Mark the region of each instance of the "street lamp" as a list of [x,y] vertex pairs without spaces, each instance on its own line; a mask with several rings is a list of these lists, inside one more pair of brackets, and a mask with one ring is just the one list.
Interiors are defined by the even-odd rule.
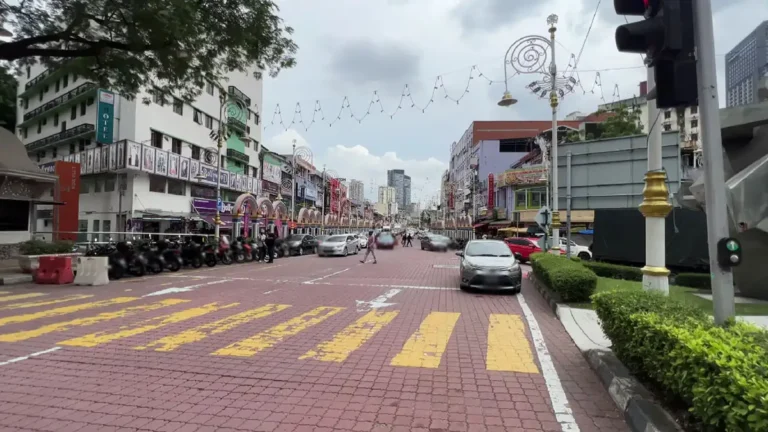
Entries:
[[[231,119],[242,122],[241,118],[247,118],[248,108],[248,103],[234,92],[228,92],[223,86],[219,85],[219,96],[220,106],[218,131],[212,131],[210,137],[216,140],[217,146],[217,167],[216,188],[217,204],[216,213],[214,221],[214,234],[217,241],[220,237],[220,227],[222,224],[221,219],[220,208],[218,204],[221,199],[221,161],[222,151],[226,142],[230,135],[229,122]],[[243,134],[247,137],[247,133],[244,129]],[[199,178],[200,174],[196,177]]]
[[511,106],[516,102],[508,90],[507,83],[509,79],[508,70],[508,64],[519,74],[542,74],[542,78],[529,84],[527,88],[541,98],[548,98],[552,112],[552,155],[553,167],[551,171],[553,249],[554,253],[559,253],[559,233],[560,223],[558,211],[558,170],[557,166],[558,148],[558,133],[557,108],[559,104],[559,99],[572,92],[577,81],[572,77],[558,76],[555,53],[555,35],[557,28],[558,16],[554,14],[547,16],[550,37],[531,35],[520,38],[509,47],[504,58],[505,92],[498,104],[503,107]]

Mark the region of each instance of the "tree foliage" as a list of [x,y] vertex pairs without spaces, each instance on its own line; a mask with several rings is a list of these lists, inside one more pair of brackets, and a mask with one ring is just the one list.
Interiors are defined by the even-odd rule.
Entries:
[[5,66],[0,66],[0,126],[10,130],[14,129],[16,122],[17,107],[16,102],[16,98],[18,82],[9,69]]
[[279,10],[272,0],[20,0],[16,5],[0,0],[0,18],[15,35],[12,41],[0,44],[0,60],[18,61],[16,65],[23,66],[40,61],[49,68],[68,67],[75,73],[129,97],[135,96],[141,89],[156,87],[164,93],[176,93],[189,100],[199,95],[206,82],[220,83],[229,71],[253,72],[257,79],[264,70],[274,77],[282,69],[294,66],[297,47],[291,38],[293,28],[285,26],[278,14]]
[[[609,114],[605,121],[596,125],[596,132],[588,134],[585,138],[586,140],[615,138],[643,134],[639,110],[630,109],[623,105],[609,111],[596,111],[597,115]],[[582,141],[578,132],[572,132],[567,135],[567,141],[571,142]]]

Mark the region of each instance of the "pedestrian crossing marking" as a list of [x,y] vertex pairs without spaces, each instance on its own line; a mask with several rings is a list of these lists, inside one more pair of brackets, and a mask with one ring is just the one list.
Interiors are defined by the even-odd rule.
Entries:
[[7,302],[32,298],[38,297],[46,295],[47,294],[41,293],[28,293],[26,294],[22,294],[6,296],[0,296],[0,302]]
[[90,317],[77,318],[69,321],[50,324],[31,330],[27,330],[4,334],[0,334],[0,342],[15,342],[22,341],[41,336],[50,333],[67,331],[73,328],[87,326],[107,321],[118,318],[126,318],[142,312],[153,311],[164,307],[176,305],[188,302],[190,300],[172,299],[165,299],[155,303],[130,307],[111,312],[106,312]]
[[0,295],[10,294],[9,293],[11,292],[5,291],[0,291]]
[[58,345],[85,347],[93,347],[121,339],[141,334],[164,327],[168,325],[184,321],[204,315],[212,312],[236,306],[240,303],[233,303],[226,305],[220,305],[214,302],[203,306],[188,309],[164,316],[157,317],[120,327],[117,332],[103,331],[59,342]]
[[534,360],[533,354],[526,335],[524,322],[519,315],[501,314],[491,314],[489,318],[487,354],[486,359],[486,369],[490,371],[500,371],[530,373],[539,373],[538,369]]
[[229,345],[214,352],[212,355],[227,356],[250,357],[275,345],[287,338],[295,335],[306,329],[322,322],[345,309],[342,307],[319,307],[250,337]]
[[358,349],[395,318],[399,312],[383,312],[371,311],[338,333],[330,340],[323,342],[299,358],[300,360],[309,358],[321,361],[334,362],[344,362],[354,351]]
[[21,303],[14,303],[4,306],[0,306],[0,310],[7,310],[27,308],[46,306],[60,303],[86,299],[89,298],[94,297],[94,295],[84,295],[73,295],[64,297],[57,299],[48,300],[36,301]]
[[196,327],[173,335],[167,336],[152,342],[144,346],[135,347],[134,349],[141,350],[154,348],[155,351],[172,351],[183,345],[200,341],[210,336],[228,331],[236,327],[254,320],[268,316],[286,309],[291,305],[277,304],[269,304],[264,306],[229,316],[223,319]]
[[44,318],[49,318],[81,311],[95,308],[125,303],[139,299],[135,297],[117,297],[117,298],[57,308],[47,310],[28,314],[5,317],[0,319],[0,326],[31,321]]
[[396,366],[431,368],[438,368],[454,328],[461,313],[437,312],[431,312],[422,322],[419,328],[406,342],[402,350],[393,359],[390,364]]

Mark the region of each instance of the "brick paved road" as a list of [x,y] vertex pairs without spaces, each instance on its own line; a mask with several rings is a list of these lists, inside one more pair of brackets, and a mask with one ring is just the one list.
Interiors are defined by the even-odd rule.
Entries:
[[457,258],[451,254],[425,252],[415,248],[379,251],[379,265],[358,263],[362,256],[342,258],[299,257],[279,260],[270,266],[256,263],[203,269],[115,282],[105,287],[2,287],[0,300],[0,430],[95,431],[447,431],[539,430],[623,431],[627,429],[612,402],[564,330],[535,290],[525,285],[522,296],[471,294],[458,291]]

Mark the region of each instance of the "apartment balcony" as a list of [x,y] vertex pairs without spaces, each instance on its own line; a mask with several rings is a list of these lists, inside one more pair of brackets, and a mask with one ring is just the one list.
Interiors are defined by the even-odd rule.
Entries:
[[245,133],[247,130],[247,125],[241,120],[233,117],[229,117],[227,120],[227,124],[230,129],[231,130],[235,131],[241,134]]
[[229,148],[226,152],[226,156],[229,160],[241,162],[245,164],[249,164],[250,160],[249,156],[239,151]]
[[60,68],[58,69],[47,69],[36,76],[27,82],[24,87],[24,91],[18,96],[22,98],[26,97],[35,92],[40,90],[47,83],[51,83],[65,72]]
[[235,86],[230,86],[229,85],[228,90],[229,95],[242,101],[245,102],[246,106],[249,107],[251,106],[251,99]]
[[95,129],[94,124],[82,124],[63,131],[29,143],[25,146],[28,153],[30,153],[46,149],[50,147],[57,147],[60,145],[73,140],[86,137],[95,134]]
[[60,111],[71,106],[72,104],[77,103],[84,99],[89,95],[94,94],[97,88],[96,84],[92,83],[84,83],[76,88],[24,114],[22,123],[17,126],[23,127],[27,126],[33,122],[33,120],[40,116],[50,114],[56,111]]

